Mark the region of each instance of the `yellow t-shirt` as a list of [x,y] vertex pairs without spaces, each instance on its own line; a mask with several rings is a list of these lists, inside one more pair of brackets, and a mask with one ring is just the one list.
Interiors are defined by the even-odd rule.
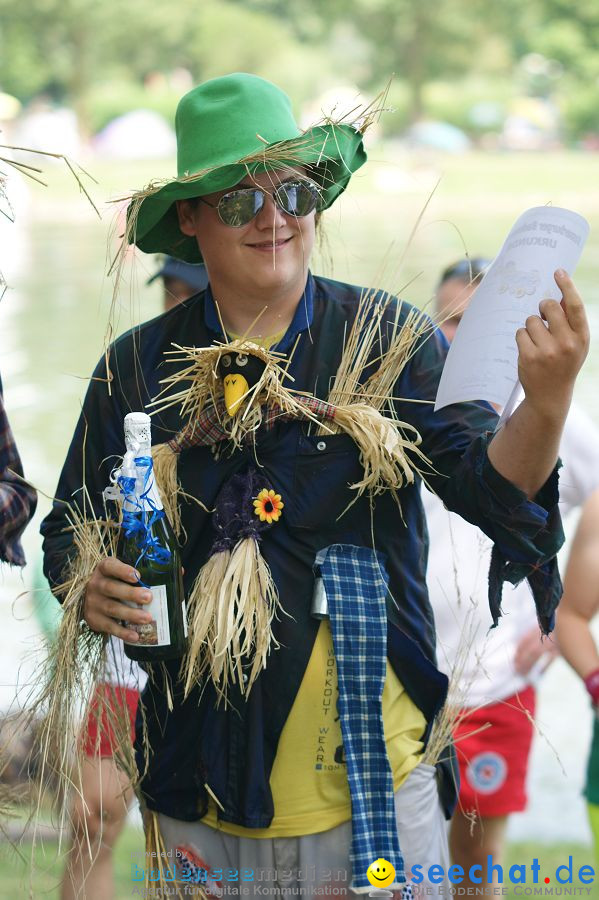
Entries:
[[[264,829],[251,829],[218,820],[216,806],[212,800],[202,822],[229,834],[257,838],[272,838],[316,833],[333,828],[351,818],[351,805],[340,724],[337,712],[337,672],[329,621],[323,620],[320,626],[309,662],[297,695],[281,735],[270,778],[275,813],[271,825]],[[419,761],[423,745],[421,738],[427,725],[424,716],[407,694],[388,661],[382,701],[384,734],[396,791]],[[252,341],[268,349],[282,339],[283,332],[264,338],[251,337]],[[231,339],[239,339],[239,335],[229,332]]]
[[[315,833],[333,828],[351,818],[351,806],[337,705],[337,673],[329,622],[324,619],[320,626],[310,659],[297,695],[281,735],[270,778],[275,812],[271,825],[264,829],[250,829],[217,820],[216,807],[212,802],[202,822],[229,834],[257,838],[271,838]],[[421,740],[426,724],[424,716],[408,696],[388,662],[382,700],[384,731],[395,791],[401,785],[419,761],[423,745]]]

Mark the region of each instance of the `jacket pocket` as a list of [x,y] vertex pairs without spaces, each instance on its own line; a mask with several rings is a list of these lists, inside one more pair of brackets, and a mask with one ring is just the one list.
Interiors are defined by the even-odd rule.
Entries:
[[359,461],[359,453],[353,439],[344,434],[317,436],[300,435],[294,471],[292,496],[289,500],[287,511],[288,524],[292,527],[311,529],[334,526],[335,522],[356,498],[357,492],[351,489],[351,485],[361,480],[364,473]]

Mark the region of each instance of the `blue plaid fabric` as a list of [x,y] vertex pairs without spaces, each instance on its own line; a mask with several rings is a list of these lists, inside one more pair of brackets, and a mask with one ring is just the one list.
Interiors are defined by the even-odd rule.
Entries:
[[339,693],[338,704],[352,808],[352,843],[350,857],[353,873],[351,888],[359,892],[371,891],[372,887],[365,873],[374,859],[383,858],[395,867],[397,885],[406,881],[397,831],[392,774],[386,750],[382,714],[382,696],[386,671],[386,650],[387,618],[385,601],[388,579],[381,559],[375,551],[359,546],[335,544],[319,554],[320,572],[325,588],[336,660]]

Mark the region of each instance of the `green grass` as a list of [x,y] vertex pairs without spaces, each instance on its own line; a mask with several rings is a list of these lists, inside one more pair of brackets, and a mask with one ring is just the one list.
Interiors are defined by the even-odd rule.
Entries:
[[[551,878],[550,887],[556,887],[555,872],[557,866],[568,864],[568,856],[572,856],[574,877],[572,887],[577,889],[582,884],[576,877],[581,866],[589,865],[598,870],[594,861],[592,850],[587,847],[562,844],[544,846],[530,842],[509,845],[504,866],[504,887],[508,892],[502,896],[510,898],[517,896],[508,882],[510,867],[514,865],[526,866],[526,885],[522,886],[520,896],[524,896],[523,888],[532,886],[531,862],[536,858],[540,865],[540,886],[544,886],[543,879],[547,876]],[[6,847],[0,850],[0,900],[15,900],[28,895],[31,861],[31,845],[25,844],[21,849],[22,858],[17,857],[15,852]],[[62,862],[57,855],[57,844],[48,841],[45,848],[37,847],[33,859],[33,899],[38,900],[58,900],[58,886],[62,870]],[[115,900],[123,900],[132,896],[131,861],[139,861],[138,852],[143,849],[143,834],[138,828],[128,825],[117,844],[114,856],[116,890]],[[595,885],[589,885],[591,893],[583,892],[582,897],[599,898],[599,882]],[[102,900],[102,898],[89,898],[89,900]]]

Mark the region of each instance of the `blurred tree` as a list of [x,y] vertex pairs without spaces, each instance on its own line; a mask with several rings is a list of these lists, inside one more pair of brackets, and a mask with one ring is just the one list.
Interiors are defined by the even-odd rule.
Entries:
[[[8,0],[0,0],[0,82],[6,90],[25,100],[40,92],[49,93],[56,99],[67,100],[77,111],[82,129],[86,129],[88,118],[86,99],[89,87],[96,80],[106,76],[119,60],[126,59],[132,72],[139,75],[139,69],[136,65],[140,52],[152,45],[154,52],[154,68],[158,67],[172,30],[172,23],[165,5],[144,4],[139,0],[103,0],[102,4],[91,0],[31,0],[26,4],[16,4]],[[179,17],[179,31],[183,27]]]
[[440,76],[451,77],[467,72],[471,63],[471,47],[476,38],[476,23],[468,13],[468,6],[460,0],[438,0],[434,4],[415,0],[352,0],[351,9],[344,0],[331,0],[327,5],[328,15],[339,14],[346,8],[356,28],[368,41],[371,47],[372,81],[379,82],[394,73],[406,80],[410,93],[410,115],[413,120],[423,115],[423,91],[425,83]]
[[[402,98],[401,120],[417,118],[431,111],[426,87],[437,83],[457,93],[479,76],[482,84],[497,84],[502,98],[509,89],[557,96],[566,108],[577,89],[584,89],[590,97],[584,108],[591,111],[590,85],[599,85],[599,0],[506,0],[494,5],[482,0],[341,0],[204,0],[196,5],[183,0],[158,5],[138,0],[31,0],[27,3],[0,0],[0,87],[25,101],[42,91],[76,106],[83,129],[112,113],[104,90],[101,115],[90,116],[89,104],[100,85],[123,84],[122,96],[114,96],[114,115],[122,111],[126,98],[138,97],[148,76],[185,67],[195,82],[233,70],[247,70],[273,79],[290,93],[296,104],[342,81],[352,83],[369,93],[379,89],[394,72]],[[551,68],[550,77],[529,78],[521,61],[531,54],[540,54]],[[170,110],[171,98],[163,99],[156,106]],[[590,119],[586,111],[579,121]]]
[[25,5],[9,0],[0,0],[0,88],[24,100],[43,92],[74,105],[83,131],[89,130],[90,116],[88,101],[91,88],[99,82],[122,80],[141,84],[150,74],[184,67],[190,71],[195,82],[231,71],[245,70],[273,78],[300,100],[316,92],[317,85],[332,74],[325,55],[296,39],[288,23],[258,10],[219,0],[206,0],[200,5],[191,5],[185,0],[173,0],[168,4],[149,4],[143,0],[32,0]]
[[572,75],[579,78],[583,82],[591,78],[595,80],[599,77],[599,3],[595,0],[535,0],[531,0],[532,6],[537,22],[537,27],[531,30],[529,37],[529,50],[538,52],[548,59],[557,61]]
[[[475,62],[485,68],[485,46],[493,41],[492,61],[502,57],[507,73],[512,61],[509,38],[491,32],[486,3],[482,0],[437,0],[434,4],[425,0],[329,0],[325,5],[318,0],[297,0],[293,3],[286,3],[281,0],[237,0],[238,5],[244,3],[282,17],[291,24],[299,38],[335,48],[337,34],[344,34],[345,54],[342,62],[340,52],[335,61],[347,77],[356,81],[360,87],[373,88],[388,80],[392,74],[406,82],[409,90],[409,119],[419,119],[424,113],[424,86],[435,79],[456,79],[471,71]],[[352,45],[357,47],[360,42],[367,47],[367,52],[356,57]],[[509,27],[507,18],[502,22],[497,22],[497,27]],[[516,6],[514,0],[506,0],[507,4]]]

